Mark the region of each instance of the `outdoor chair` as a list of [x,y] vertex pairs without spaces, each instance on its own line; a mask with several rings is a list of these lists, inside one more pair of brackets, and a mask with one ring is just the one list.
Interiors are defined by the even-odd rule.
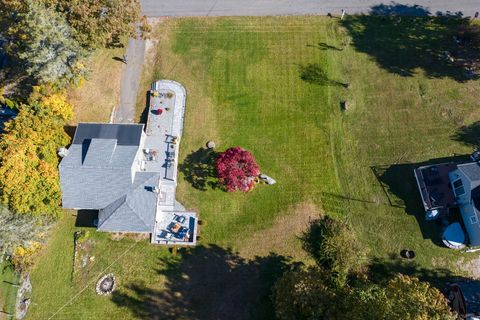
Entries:
[[180,223],[182,223],[186,220],[185,216],[181,215],[176,215],[175,218],[176,221]]
[[162,239],[167,239],[167,240],[172,238],[173,234],[167,231],[163,230],[160,234],[157,235],[157,238]]

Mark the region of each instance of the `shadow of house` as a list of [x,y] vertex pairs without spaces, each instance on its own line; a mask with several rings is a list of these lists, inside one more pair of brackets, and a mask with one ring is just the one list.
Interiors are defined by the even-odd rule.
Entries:
[[69,136],[72,141],[74,141],[73,140],[77,126],[73,125],[65,125],[64,128],[65,133]]
[[211,320],[230,319],[274,319],[274,310],[270,297],[273,284],[289,267],[288,261],[285,257],[272,254],[266,257],[257,257],[253,260],[245,260],[230,250],[214,245],[196,247],[190,251],[181,251],[179,259],[166,258],[159,261],[164,269],[157,271],[166,277],[165,290],[159,290],[148,288],[138,284],[127,285],[127,292],[114,292],[112,299],[119,306],[129,308],[135,316],[144,319],[207,319]]
[[[371,15],[362,15],[350,16],[340,22],[347,30],[352,39],[352,44],[356,50],[366,53],[381,67],[392,73],[404,76],[413,76],[419,68],[423,70],[427,76],[435,78],[448,77],[460,82],[468,79],[463,68],[459,67],[456,63],[448,58],[450,53],[454,58],[459,51],[463,51],[453,38],[461,26],[469,24],[468,19],[461,17],[461,13],[453,13],[437,14],[437,17],[432,17],[428,9],[417,5],[404,5],[394,3],[390,5],[381,4],[371,7]],[[480,57],[480,53],[473,46],[470,51],[475,52],[476,58]]]
[[75,227],[89,227],[94,228],[98,227],[95,224],[95,220],[98,221],[98,210],[78,210],[76,216]]
[[147,123],[148,116],[150,107],[151,91],[147,91],[145,97],[145,107],[142,112],[140,116],[140,121],[138,122],[145,124]]
[[218,186],[215,167],[215,163],[218,153],[212,149],[200,148],[198,150],[189,154],[179,166],[179,170],[183,175],[185,180],[191,184],[195,188],[199,190],[206,191],[209,187],[214,189]]
[[425,216],[425,212],[422,201],[414,175],[414,168],[428,165],[453,162],[454,163],[462,163],[470,160],[468,155],[434,159],[419,163],[409,163],[399,164],[370,166],[373,173],[380,185],[390,206],[398,208],[404,208],[406,213],[415,217],[420,228],[424,239],[429,239],[434,243],[443,247],[441,240],[442,228],[441,221],[426,221]]

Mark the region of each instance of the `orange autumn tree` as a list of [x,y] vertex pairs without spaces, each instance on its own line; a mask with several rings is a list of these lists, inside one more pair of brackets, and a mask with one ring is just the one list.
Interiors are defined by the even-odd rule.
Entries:
[[57,149],[68,144],[70,139],[64,130],[64,126],[73,115],[72,106],[66,102],[64,95],[60,93],[56,93],[45,96],[34,95],[29,104],[22,104],[18,106],[18,115],[6,124],[4,132],[0,141],[0,197],[2,203],[6,205],[13,211],[19,213],[48,214],[57,214],[61,199],[61,193],[57,168],[59,161],[57,154]]

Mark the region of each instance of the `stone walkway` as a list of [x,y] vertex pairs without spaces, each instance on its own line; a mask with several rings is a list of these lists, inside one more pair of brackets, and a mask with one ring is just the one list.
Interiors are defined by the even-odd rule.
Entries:
[[[152,84],[151,92],[156,92],[156,96],[150,96],[150,100],[146,128],[145,149],[154,150],[157,155],[155,161],[147,161],[145,165],[145,172],[160,172],[160,196],[158,201],[155,228],[151,243],[163,244],[188,245],[196,245],[197,219],[196,213],[187,211],[182,205],[175,200],[179,151],[179,147],[183,130],[186,96],[186,90],[180,83],[169,80],[161,80]],[[178,224],[190,230],[192,242],[174,238],[166,239],[166,235],[172,222]],[[181,223],[175,219],[180,216],[186,219]],[[157,110],[161,110],[159,115]]]

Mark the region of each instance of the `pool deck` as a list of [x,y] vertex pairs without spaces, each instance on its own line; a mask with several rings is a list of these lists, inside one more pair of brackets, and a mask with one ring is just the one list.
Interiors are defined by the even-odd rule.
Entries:
[[[144,147],[145,160],[141,169],[148,172],[160,172],[160,183],[154,231],[151,238],[151,243],[169,245],[183,245],[192,246],[196,244],[196,240],[198,225],[198,219],[195,212],[188,211],[175,199],[179,149],[183,129],[186,95],[185,88],[179,83],[169,80],[161,80],[152,84],[152,88],[150,98],[146,130],[146,135]],[[171,229],[172,223],[188,229],[188,236],[181,239],[171,236]],[[178,222],[179,217],[185,217],[184,222]]]

